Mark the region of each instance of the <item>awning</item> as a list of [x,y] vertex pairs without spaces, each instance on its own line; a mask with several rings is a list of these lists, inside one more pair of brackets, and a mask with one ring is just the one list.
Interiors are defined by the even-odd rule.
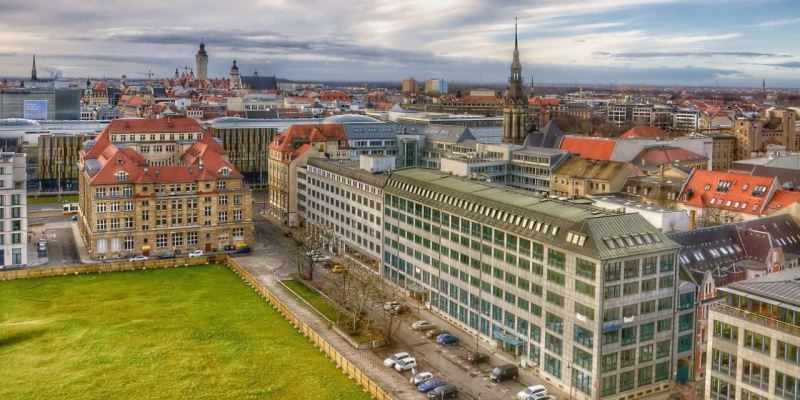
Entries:
[[523,345],[522,341],[516,338],[516,336],[499,330],[494,330],[492,336],[492,337],[512,346],[518,347]]

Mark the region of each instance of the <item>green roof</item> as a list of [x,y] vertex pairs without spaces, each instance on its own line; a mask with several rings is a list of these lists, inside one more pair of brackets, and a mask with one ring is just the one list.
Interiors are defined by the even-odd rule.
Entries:
[[[454,176],[430,169],[410,168],[393,171],[384,192],[403,196],[447,212],[460,214],[473,220],[592,257],[599,259],[610,259],[666,251],[680,247],[637,213],[624,214],[586,205],[581,205],[537,195],[531,192],[500,185]],[[478,212],[443,201],[438,201],[430,195],[426,196],[418,195],[403,188],[404,183],[510,214],[514,216],[506,221]],[[587,238],[582,245],[569,242],[570,233],[583,235]],[[549,232],[541,232],[532,228],[538,222],[551,226]],[[623,244],[619,245],[616,239],[622,240]],[[609,245],[608,239],[616,242]],[[551,233],[556,226],[556,234]]]

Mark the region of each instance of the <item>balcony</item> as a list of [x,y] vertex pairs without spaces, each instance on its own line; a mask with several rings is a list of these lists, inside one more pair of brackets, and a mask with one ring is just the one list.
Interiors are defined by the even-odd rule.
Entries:
[[724,304],[719,303],[712,306],[712,310],[725,314],[774,329],[779,330],[794,336],[800,337],[800,326],[793,325],[768,317],[755,313],[747,311]]

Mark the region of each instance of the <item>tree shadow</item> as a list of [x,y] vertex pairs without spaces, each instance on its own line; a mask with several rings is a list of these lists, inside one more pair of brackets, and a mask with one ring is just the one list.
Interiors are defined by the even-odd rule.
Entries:
[[4,335],[0,331],[0,347],[10,346],[18,344],[27,340],[33,339],[40,336],[44,334],[46,330],[42,329],[35,330],[30,330],[22,332],[18,332],[8,335]]

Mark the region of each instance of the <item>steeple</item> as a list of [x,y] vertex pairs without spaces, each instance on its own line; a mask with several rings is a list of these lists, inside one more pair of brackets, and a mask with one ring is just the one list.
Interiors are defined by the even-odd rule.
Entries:
[[31,74],[31,81],[37,81],[37,73],[36,66],[35,55],[33,55],[33,60]]
[[522,80],[521,71],[521,63],[519,59],[518,40],[518,25],[516,17],[515,20],[515,45],[513,53],[513,57],[511,65],[511,76],[509,80],[520,81]]
[[522,74],[522,68],[519,56],[518,39],[518,23],[515,17],[515,39],[512,62],[510,66],[510,74],[504,101],[503,114],[503,141],[506,143],[522,143],[527,135],[533,128],[534,124],[528,108],[528,94],[525,90]]

